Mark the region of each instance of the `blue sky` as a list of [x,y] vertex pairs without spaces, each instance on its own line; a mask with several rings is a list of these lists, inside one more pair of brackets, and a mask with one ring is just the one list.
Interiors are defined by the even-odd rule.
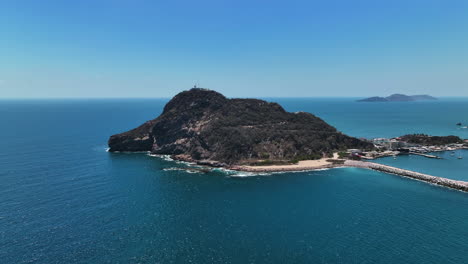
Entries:
[[231,97],[369,96],[396,93],[468,96],[468,1],[398,0],[367,0],[279,1],[237,0],[233,1],[213,0],[186,1],[104,0],[57,1],[49,0],[2,0],[0,4],[0,97],[169,97],[197,82],[202,86],[219,91]]

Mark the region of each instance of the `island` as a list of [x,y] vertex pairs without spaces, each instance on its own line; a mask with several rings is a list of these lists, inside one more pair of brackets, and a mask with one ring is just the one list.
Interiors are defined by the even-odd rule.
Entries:
[[[156,155],[167,156],[175,160],[184,161],[199,167],[186,167],[186,171],[204,173],[210,171],[210,167],[220,167],[232,170],[252,172],[272,172],[301,171],[340,167],[356,167],[380,171],[468,192],[468,182],[454,180],[415,172],[368,161],[376,158],[401,155],[418,155],[430,158],[440,158],[430,152],[443,151],[451,151],[468,148],[468,140],[453,136],[431,136],[423,134],[414,134],[393,138],[359,139],[344,134],[315,115],[304,112],[287,112],[279,104],[256,99],[230,99],[213,90],[194,88],[178,94],[166,104],[160,116],[126,132],[112,135],[108,142],[110,152],[149,152]],[[185,168],[175,167],[168,170],[177,170]]]
[[401,102],[420,101],[436,100],[438,99],[429,95],[410,95],[412,96],[401,94],[393,94],[391,95],[386,97],[382,97],[376,96],[358,100],[356,101],[361,102]]
[[256,99],[229,99],[216,91],[198,88],[193,89],[179,93],[166,104],[161,115],[155,119],[151,120],[132,130],[111,136],[108,142],[110,152],[127,151],[148,151],[154,154],[169,155],[174,159],[217,167],[258,166],[274,165],[279,166],[297,164],[302,168],[299,161],[308,160],[315,160],[318,167],[333,165],[332,161],[326,161],[333,158],[334,153],[354,148],[369,150],[375,148],[372,143],[346,135],[313,114],[304,112],[287,112],[279,104]]

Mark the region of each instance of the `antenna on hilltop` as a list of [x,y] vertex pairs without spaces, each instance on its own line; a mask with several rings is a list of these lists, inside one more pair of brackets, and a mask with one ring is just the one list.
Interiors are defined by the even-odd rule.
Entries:
[[194,89],[199,88],[200,88],[199,81],[197,80],[194,85],[193,87]]

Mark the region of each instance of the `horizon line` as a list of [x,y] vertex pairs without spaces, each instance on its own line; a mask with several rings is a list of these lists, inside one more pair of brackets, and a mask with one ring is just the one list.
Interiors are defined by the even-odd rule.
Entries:
[[[172,99],[175,95],[171,97],[0,97],[0,100],[97,100],[102,99],[106,100],[121,99]],[[252,97],[240,96],[233,97],[225,96],[228,98],[247,98],[245,99],[254,98],[277,98],[290,99],[313,98],[347,98],[351,99],[358,98],[369,98],[369,96],[250,96]],[[468,95],[450,95],[448,96],[433,96],[436,98],[468,98]]]

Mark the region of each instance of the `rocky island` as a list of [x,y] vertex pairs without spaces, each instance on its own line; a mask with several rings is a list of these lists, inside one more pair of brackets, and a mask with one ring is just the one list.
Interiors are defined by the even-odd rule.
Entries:
[[[455,136],[431,136],[423,134],[413,134],[390,139],[380,138],[371,140],[359,139],[345,135],[313,114],[302,112],[291,113],[284,110],[279,104],[256,99],[230,99],[215,91],[205,89],[196,88],[179,93],[166,104],[161,115],[155,119],[151,120],[132,130],[111,136],[109,140],[109,152],[136,152],[143,151],[169,156],[174,159],[212,167],[222,167],[234,170],[258,172],[300,171],[347,166],[370,169],[415,179],[442,186],[464,191],[468,191],[468,182],[448,179],[366,161],[371,159],[392,155],[409,154],[433,157],[426,152],[453,150],[467,148],[467,141]],[[205,168],[185,168],[189,171],[205,172],[210,170]]]
[[250,165],[276,165],[295,164],[302,160],[324,160],[333,157],[333,153],[351,148],[372,149],[374,144],[344,134],[315,115],[304,112],[291,113],[284,110],[279,104],[256,99],[230,99],[215,91],[205,89],[196,88],[179,93],[166,104],[161,115],[155,119],[151,120],[132,130],[111,136],[108,143],[110,152],[125,151],[149,151],[154,154],[170,155],[174,159],[193,162],[204,165],[227,167]]
[[357,100],[359,102],[402,102],[419,101],[436,100],[438,99],[429,95],[414,95],[410,96],[402,94],[392,94],[392,95],[385,97],[380,97],[378,96]]

